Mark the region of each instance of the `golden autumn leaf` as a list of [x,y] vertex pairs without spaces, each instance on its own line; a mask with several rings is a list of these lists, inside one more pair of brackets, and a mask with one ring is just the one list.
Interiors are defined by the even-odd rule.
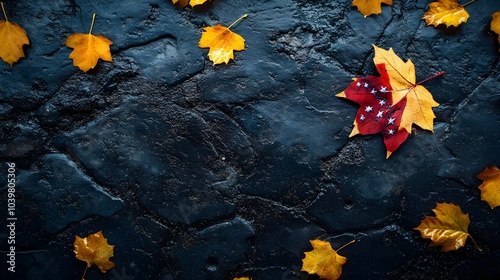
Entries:
[[446,252],[453,250],[456,250],[465,245],[466,239],[470,236],[468,232],[468,227],[470,223],[469,215],[463,213],[459,206],[455,205],[452,203],[437,203],[436,208],[432,209],[436,216],[435,217],[429,216],[425,216],[420,225],[413,229],[420,231],[422,238],[431,239],[431,243],[430,246],[442,246],[441,251]]
[[430,4],[429,9],[424,15],[422,19],[424,19],[427,25],[432,25],[436,27],[441,24],[445,24],[447,27],[452,26],[458,27],[462,23],[466,22],[469,17],[468,11],[467,13],[464,6],[474,1],[471,1],[464,5],[459,4],[456,0],[439,0]]
[[103,235],[101,230],[96,233],[92,234],[84,238],[78,237],[80,236],[75,236],[74,246],[74,250],[77,259],[87,262],[87,268],[94,264],[104,273],[110,269],[114,268],[115,264],[108,259],[113,257],[114,245],[108,245],[107,240]]
[[74,49],[70,54],[69,58],[73,59],[73,65],[79,67],[82,71],[86,72],[96,66],[99,59],[102,59],[109,62],[112,62],[112,56],[110,50],[110,46],[114,43],[102,35],[98,35],[96,36],[91,34],[95,18],[95,14],[94,13],[90,30],[88,34],[78,33],[70,35],[66,41],[66,46]]
[[[498,36],[498,41],[500,44],[500,11],[497,11],[491,15],[493,18],[490,25],[490,29],[495,32]],[[499,50],[500,52],[500,47]]]
[[21,27],[18,24],[9,22],[4,7],[3,2],[1,2],[1,7],[6,21],[0,20],[0,56],[3,61],[11,65],[11,66],[21,58],[25,57],[23,49],[23,45],[29,45],[29,40],[27,36],[27,32]]
[[199,42],[198,45],[201,48],[209,48],[208,58],[215,64],[228,63],[230,59],[234,59],[234,55],[233,51],[241,51],[245,49],[244,40],[241,36],[231,31],[230,28],[236,23],[242,19],[247,17],[247,14],[245,14],[228,27],[224,27],[219,24],[215,26],[205,27]]
[[330,243],[326,241],[317,240],[317,239],[315,240],[310,240],[313,250],[308,252],[304,252],[306,258],[302,259],[303,265],[301,270],[310,274],[317,274],[320,278],[328,280],[336,280],[341,276],[342,272],[342,266],[347,262],[347,258],[338,254],[337,252],[346,246],[356,241],[354,239],[337,250],[338,251],[333,250]]
[[486,167],[481,173],[476,176],[484,182],[478,187],[481,192],[481,200],[486,201],[492,209],[500,205],[500,170],[495,166],[490,167]]
[[357,6],[358,11],[366,18],[368,16],[374,14],[379,14],[382,12],[381,8],[381,4],[383,3],[388,5],[392,5],[394,1],[390,0],[353,0],[352,2],[352,6]]
[[406,107],[401,117],[400,129],[404,129],[408,132],[411,132],[412,123],[423,129],[433,131],[433,120],[435,117],[432,108],[439,105],[433,98],[430,92],[420,84],[428,80],[443,74],[444,72],[439,73],[416,84],[416,76],[414,64],[409,59],[406,63],[398,57],[392,49],[386,50],[373,46],[375,50],[374,62],[376,65],[381,64],[385,64],[392,90],[392,97],[393,103],[397,103],[402,99],[406,97]]
[[188,4],[193,7],[197,5],[205,4],[204,3],[208,1],[206,0],[172,0],[173,4],[176,4],[181,6],[184,7]]
[[241,277],[237,278],[233,278],[233,280],[253,280],[251,278],[247,277]]

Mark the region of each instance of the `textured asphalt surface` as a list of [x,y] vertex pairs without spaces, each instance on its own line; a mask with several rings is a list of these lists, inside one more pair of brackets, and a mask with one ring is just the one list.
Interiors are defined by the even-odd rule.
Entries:
[[[487,166],[500,166],[500,119],[499,46],[496,34],[488,30],[492,12],[500,11],[500,1],[479,0],[467,6],[471,18],[458,28],[427,27],[421,19],[431,1],[395,1],[392,7],[383,5],[382,14],[365,18],[347,0],[331,1],[280,0],[261,1],[217,0],[196,9],[175,7],[169,0],[135,1],[25,0],[4,2],[8,16],[27,31],[31,44],[24,48],[27,57],[12,66],[0,62],[0,209],[2,224],[6,224],[8,163],[16,163],[16,273],[7,272],[8,232],[5,225],[0,226],[1,279],[80,279],[86,265],[72,253],[75,234],[83,237],[101,230],[114,247],[115,269],[103,274],[93,265],[85,279],[228,279],[245,276],[257,279],[319,279],[300,271],[304,251],[311,251],[309,239],[329,240],[336,249],[354,238],[357,242],[340,251],[348,260],[341,279],[500,279],[500,209],[491,209],[480,197],[476,175]],[[391,46],[401,58],[414,61],[418,82],[443,70],[446,75],[424,83],[438,103],[433,134],[416,127],[408,139],[387,161],[381,135],[348,137],[358,105],[334,96],[348,86],[352,78],[376,75],[372,44],[388,50]],[[455,203],[471,216],[469,231],[482,251],[477,250],[469,238],[464,248],[444,254],[413,230],[438,202]],[[88,31],[93,12],[97,14],[93,32],[112,39],[113,63],[102,62],[85,74],[73,66],[64,43],[69,34]],[[220,23],[226,26],[247,12],[250,16],[231,29],[245,38],[246,50],[235,54],[235,60],[226,65],[214,65],[207,59],[207,50],[196,47],[203,27]]]

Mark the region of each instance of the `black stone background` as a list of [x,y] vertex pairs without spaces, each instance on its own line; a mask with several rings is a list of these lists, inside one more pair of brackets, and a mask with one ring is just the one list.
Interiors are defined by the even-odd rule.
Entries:
[[[480,0],[467,6],[471,18],[458,28],[427,27],[421,19],[431,1],[394,1],[393,7],[383,6],[383,14],[364,18],[348,0],[330,1],[285,0],[253,1],[219,0],[195,9],[174,7],[170,0],[137,0],[105,1],[96,0],[4,1],[9,18],[27,30],[31,44],[25,48],[26,58],[12,66],[0,62],[0,151],[1,161],[0,178],[6,182],[7,162],[17,163],[16,274],[6,272],[6,227],[1,226],[2,279],[80,279],[86,264],[74,258],[73,243],[75,235],[84,236],[102,230],[115,249],[116,268],[103,275],[94,265],[85,279],[230,279],[237,276],[250,276],[254,279],[319,279],[299,271],[304,251],[311,251],[309,239],[329,240],[335,249],[355,238],[357,242],[340,251],[348,260],[341,279],[500,279],[500,209],[491,210],[480,198],[477,175],[485,166],[500,165],[500,100],[498,36],[489,30],[490,14],[500,9],[500,1]],[[414,61],[418,81],[444,70],[446,74],[425,84],[437,102],[434,134],[415,128],[411,136],[387,161],[381,135],[348,137],[358,105],[333,96],[347,87],[353,77],[375,75],[372,44],[395,51],[400,57]],[[432,247],[414,229],[438,202],[456,203],[471,217],[470,233],[483,251],[478,251],[469,238],[465,247],[445,254]],[[103,34],[113,41],[113,63],[102,62],[86,74],[74,67],[64,43],[69,34],[88,31],[93,12],[98,13],[93,34]],[[207,57],[208,50],[196,47],[203,27],[220,23],[226,26],[246,12],[250,16],[232,29],[246,39],[246,50],[235,54],[235,61],[214,67]],[[6,183],[0,184],[1,217],[6,217]]]

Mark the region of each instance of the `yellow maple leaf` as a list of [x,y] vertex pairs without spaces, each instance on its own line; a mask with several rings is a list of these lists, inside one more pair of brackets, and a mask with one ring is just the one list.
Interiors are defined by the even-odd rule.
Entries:
[[173,4],[176,4],[181,6],[184,7],[188,4],[193,7],[197,5],[205,4],[204,3],[208,1],[206,0],[172,0]]
[[3,61],[11,65],[11,66],[21,58],[25,57],[23,50],[23,45],[29,45],[29,40],[27,36],[27,32],[21,27],[18,24],[9,22],[4,7],[3,2],[1,2],[1,7],[6,21],[0,20],[0,56]]
[[[400,129],[404,129],[410,133],[412,124],[417,124],[420,128],[433,131],[433,120],[435,117],[432,108],[439,105],[433,98],[430,92],[420,84],[428,80],[428,78],[421,82],[416,83],[416,77],[414,64],[409,60],[405,62],[395,54],[392,48],[385,50],[373,45],[375,51],[374,62],[376,65],[381,64],[385,64],[386,69],[389,76],[390,83],[392,90],[393,105],[397,103],[406,96],[406,107],[401,118]],[[444,74],[444,72],[440,72],[431,78]]]
[[357,6],[358,11],[366,17],[373,14],[379,14],[382,12],[381,8],[381,4],[383,3],[388,5],[392,5],[394,1],[390,0],[353,0],[352,2],[352,6]]
[[430,246],[442,246],[441,251],[446,252],[453,250],[456,250],[465,245],[466,239],[470,236],[468,232],[468,227],[470,223],[469,215],[463,213],[459,206],[455,205],[452,203],[437,203],[436,208],[432,209],[436,216],[435,217],[427,216],[422,220],[420,225],[413,229],[420,231],[422,237],[431,240]]
[[[497,11],[491,15],[493,18],[490,25],[490,29],[496,33],[497,33],[498,37],[498,41],[500,44],[500,11]],[[500,49],[499,50],[500,52]]]
[[101,230],[96,233],[92,234],[84,238],[78,237],[80,236],[75,236],[74,247],[74,252],[77,259],[87,262],[87,266],[84,273],[83,279],[87,270],[90,266],[94,264],[104,273],[110,269],[114,268],[115,264],[108,259],[113,257],[114,245],[108,245],[107,240],[103,235]]
[[309,272],[307,273],[312,274],[316,274],[323,279],[330,280],[336,280],[341,276],[342,272],[342,266],[347,262],[347,258],[338,254],[337,252],[346,246],[356,241],[354,239],[348,243],[344,245],[336,251],[332,249],[330,242],[315,239],[317,240],[310,240],[313,250],[308,252],[304,252],[305,256],[302,260],[303,264],[301,271]]
[[110,46],[114,43],[102,35],[98,35],[96,36],[91,34],[95,18],[95,14],[94,13],[89,34],[77,33],[70,35],[66,41],[66,46],[74,49],[70,54],[69,58],[73,59],[73,64],[85,72],[95,67],[99,59],[102,59],[109,62],[112,62],[112,56],[110,50]]
[[486,201],[492,209],[500,205],[500,170],[495,166],[490,167],[486,167],[481,173],[476,176],[484,182],[478,187],[481,192],[481,200]]
[[463,5],[459,4],[456,0],[439,0],[430,4],[429,9],[424,15],[422,19],[424,19],[427,25],[432,25],[436,27],[441,24],[445,24],[447,27],[452,26],[458,27],[462,23],[466,22],[469,17],[469,15],[465,8],[466,5],[475,1],[475,0],[469,2]]
[[215,26],[205,27],[199,42],[198,45],[201,48],[209,48],[208,58],[215,64],[228,63],[230,59],[234,59],[234,55],[233,51],[241,51],[245,49],[244,38],[230,30],[233,25],[242,19],[247,17],[247,13],[233,23],[228,27],[224,27],[219,24]]

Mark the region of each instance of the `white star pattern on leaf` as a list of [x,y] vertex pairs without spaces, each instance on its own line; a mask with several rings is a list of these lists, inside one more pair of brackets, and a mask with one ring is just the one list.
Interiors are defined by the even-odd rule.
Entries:
[[361,121],[363,121],[367,118],[363,115],[361,115],[360,118]]
[[364,85],[365,88],[368,88],[369,84],[365,82]]
[[378,111],[377,115],[375,116],[381,118],[383,117],[383,111]]
[[395,131],[391,129],[388,130],[389,135],[393,135]]
[[361,86],[361,83],[359,82],[358,81],[356,85],[359,87]]
[[376,91],[374,87],[371,92],[372,94],[376,94],[377,91]]
[[394,126],[394,121],[397,119],[390,117],[388,120],[388,124],[393,124]]
[[380,92],[385,93],[387,92],[387,87],[383,87],[383,85],[380,90]]
[[379,106],[380,105],[382,106],[386,104],[386,101],[384,100],[380,100],[379,102]]
[[373,109],[373,107],[371,106],[366,106],[365,111],[367,112],[371,112]]

